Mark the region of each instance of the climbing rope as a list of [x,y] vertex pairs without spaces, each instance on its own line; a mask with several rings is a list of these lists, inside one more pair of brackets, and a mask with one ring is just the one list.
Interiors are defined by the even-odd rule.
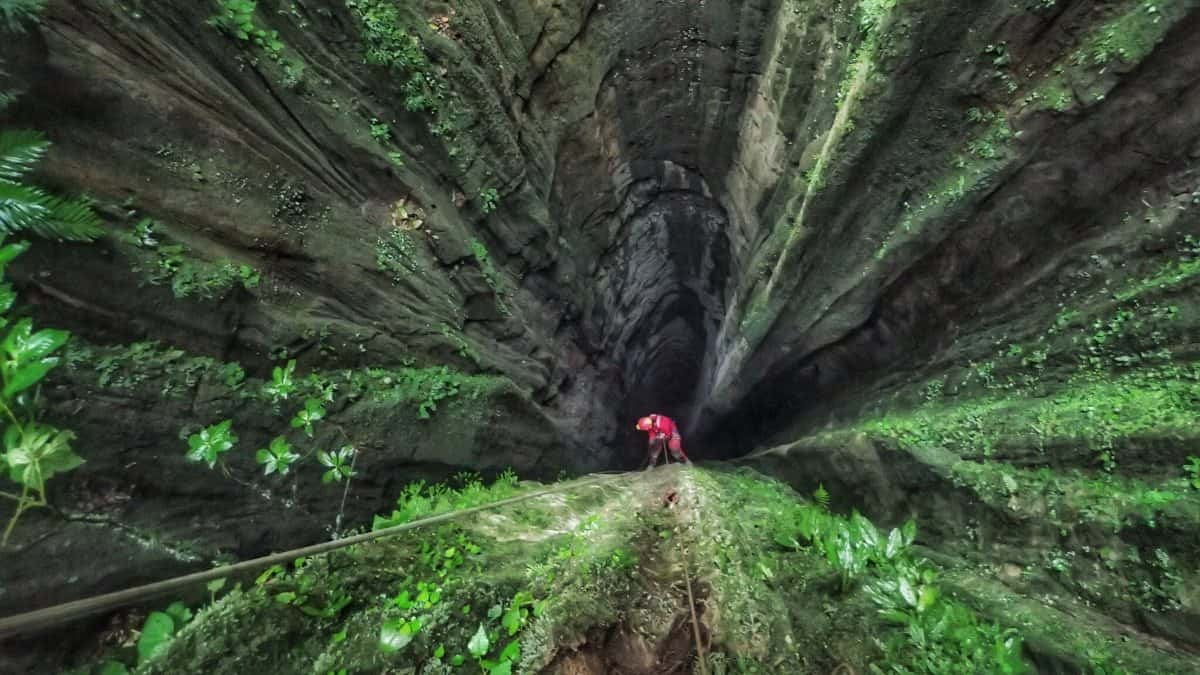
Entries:
[[165,580],[11,616],[0,619],[0,640],[93,615],[169,595],[188,587],[289,562],[298,558],[325,553],[358,544],[393,536],[405,531],[443,522],[467,515],[569,490],[609,481],[624,476],[626,472],[606,472],[583,480],[456,511],[440,514],[375,531],[278,553]]
[[[687,549],[683,542],[682,537],[678,537],[676,541],[680,551],[693,633],[696,645],[697,659],[701,675],[708,675],[707,662],[705,655],[705,651],[700,631],[698,617],[696,611],[696,602],[691,581],[691,575],[688,562],[689,558]],[[676,522],[676,533],[682,533],[683,524],[677,509],[672,508]],[[678,504],[677,497],[677,491],[672,490],[675,499],[671,501],[672,506]],[[669,453],[668,454],[667,464],[670,464]]]

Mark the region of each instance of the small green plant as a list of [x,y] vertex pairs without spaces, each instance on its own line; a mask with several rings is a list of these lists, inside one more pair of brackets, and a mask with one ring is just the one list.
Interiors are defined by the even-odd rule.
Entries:
[[163,611],[155,611],[150,613],[142,627],[137,643],[138,665],[143,666],[165,652],[179,630],[191,620],[193,614],[181,601],[175,601]]
[[1183,467],[1188,475],[1188,480],[1191,486],[1195,489],[1200,490],[1200,457],[1194,456],[1188,456],[1188,463]]
[[249,289],[257,287],[262,279],[259,271],[247,265],[242,264],[238,266],[237,271],[240,283],[244,288]]
[[[3,415],[0,424],[6,425],[3,435],[4,449],[0,456],[0,472],[6,472],[8,479],[22,486],[19,494],[0,492],[1,496],[16,502],[15,510],[6,527],[0,545],[5,545],[22,514],[29,509],[47,506],[45,483],[55,475],[72,470],[84,462],[70,448],[73,432],[36,422],[35,398],[29,393],[61,360],[54,354],[68,341],[69,333],[60,330],[46,329],[34,331],[31,319],[24,318],[9,328],[0,345],[4,357],[0,362],[0,411]],[[0,328],[7,327],[11,320],[5,316],[16,300],[16,294],[9,283],[3,281],[4,267],[28,248],[28,244],[21,242],[0,246]]]
[[830,503],[830,495],[823,485],[819,483],[818,487],[813,491],[813,498],[816,504],[822,509],[827,511]]
[[310,398],[305,401],[304,408],[296,413],[290,424],[294,428],[302,428],[307,436],[311,438],[314,434],[314,424],[324,418],[326,414],[325,410],[317,399]]
[[396,507],[389,516],[375,515],[371,529],[377,530],[405,523],[430,515],[471,507],[509,497],[516,491],[517,476],[510,470],[506,470],[489,486],[485,486],[478,475],[472,474],[455,476],[461,487],[455,488],[445,484],[427,485],[423,480],[407,484],[396,502]]
[[346,445],[332,454],[320,450],[317,454],[318,462],[327,468],[322,477],[322,483],[339,482],[344,479],[352,478],[355,474],[352,468],[352,463],[357,451],[353,446]]
[[199,432],[188,437],[189,450],[186,457],[192,462],[206,462],[210,468],[214,468],[221,456],[233,448],[237,441],[237,437],[232,430],[232,420],[228,419],[216,424],[208,426]]
[[285,46],[278,36],[277,31],[260,28],[254,23],[254,15],[257,5],[257,0],[217,0],[218,13],[209,19],[208,23],[239,40],[251,42],[265,50],[272,59],[279,60]]
[[284,367],[277,366],[273,368],[272,381],[263,385],[263,392],[270,397],[273,403],[277,403],[288,398],[297,389],[294,380],[294,374],[296,362],[293,358],[287,362]]
[[133,234],[135,243],[140,247],[151,249],[156,248],[159,244],[156,234],[157,222],[151,218],[147,217],[142,219],[135,225]]
[[392,164],[398,168],[403,168],[405,165],[405,158],[403,153],[396,151],[388,152],[388,157]]
[[500,199],[498,191],[494,188],[488,188],[481,191],[479,194],[480,207],[484,214],[490,214],[496,210]]
[[372,118],[370,125],[370,133],[373,139],[382,144],[388,143],[391,139],[391,127],[386,123],[382,122],[376,118]]
[[278,436],[272,440],[268,448],[259,449],[256,454],[256,461],[264,467],[264,475],[275,473],[286,475],[289,471],[292,464],[301,457],[292,451],[292,447],[283,436]]

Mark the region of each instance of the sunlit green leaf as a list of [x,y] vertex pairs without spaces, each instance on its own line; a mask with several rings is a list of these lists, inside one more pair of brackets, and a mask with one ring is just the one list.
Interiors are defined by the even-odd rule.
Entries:
[[490,642],[483,624],[479,624],[478,629],[468,643],[468,650],[471,655],[476,658],[480,658],[487,653],[490,647]]

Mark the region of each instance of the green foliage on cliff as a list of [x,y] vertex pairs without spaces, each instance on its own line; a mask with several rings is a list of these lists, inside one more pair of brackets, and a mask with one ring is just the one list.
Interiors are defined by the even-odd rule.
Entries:
[[209,300],[220,300],[238,286],[248,290],[257,287],[261,281],[261,274],[249,265],[236,263],[227,259],[211,261],[201,259],[188,247],[181,243],[163,244],[160,239],[164,234],[165,227],[161,222],[148,217],[138,221],[131,233],[116,233],[116,239],[133,245],[127,250],[134,261],[133,270],[144,274],[147,281],[153,285],[169,285],[174,296],[179,299],[198,297]]
[[387,67],[395,71],[400,79],[407,110],[414,112],[436,112],[446,95],[446,84],[432,73],[432,67],[422,47],[419,36],[402,19],[400,9],[396,4],[382,0],[347,0],[346,6],[355,12],[361,22],[363,30],[362,36],[366,45],[365,58],[367,63]]
[[277,31],[262,28],[255,23],[254,16],[257,6],[257,0],[216,0],[219,12],[208,20],[210,24],[240,40],[252,42],[263,49],[273,58],[278,59],[284,48],[283,42],[279,39]]
[[3,355],[0,365],[0,425],[3,429],[3,451],[0,455],[0,473],[21,487],[19,493],[0,492],[0,496],[15,502],[14,511],[4,531],[0,545],[6,545],[20,517],[29,509],[47,506],[46,482],[56,474],[74,470],[84,461],[71,450],[72,432],[39,422],[37,404],[34,389],[61,360],[56,354],[70,336],[65,331],[50,329],[34,330],[31,318],[18,319],[15,324],[8,315],[17,297],[10,283],[3,281],[4,267],[27,249],[28,243],[9,243],[0,247],[0,328],[8,328],[0,344]]
[[424,113],[430,117],[429,128],[437,136],[447,138],[455,127],[451,93],[446,81],[436,70],[426,54],[417,27],[420,21],[416,16],[403,14],[404,6],[385,0],[346,0],[346,6],[353,11],[360,21],[365,48],[364,57],[366,63],[390,69],[397,77],[406,109],[411,112]]
[[[867,598],[880,618],[898,630],[885,630],[875,638],[884,656],[870,667],[873,673],[940,673],[963,672],[1020,673],[1029,671],[1021,656],[1021,638],[1014,630],[982,621],[970,608],[950,598],[939,586],[937,569],[911,551],[917,526],[911,521],[884,534],[858,512],[845,517],[829,511],[824,505],[802,501],[788,487],[749,472],[728,474],[696,472],[698,506],[707,512],[743,514],[739,519],[715,519],[701,524],[700,559],[712,556],[721,574],[710,577],[713,599],[735,625],[723,627],[725,647],[742,653],[756,661],[765,661],[772,650],[785,650],[788,636],[771,632],[767,642],[759,623],[772,613],[785,608],[765,606],[762,599],[786,594],[796,584],[811,585],[819,582],[809,577],[817,564],[836,572],[838,595]],[[799,600],[781,599],[785,605]],[[744,523],[762,523],[762,528]]]

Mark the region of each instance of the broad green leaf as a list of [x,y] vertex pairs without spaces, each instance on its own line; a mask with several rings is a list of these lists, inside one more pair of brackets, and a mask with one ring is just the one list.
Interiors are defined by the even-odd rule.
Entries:
[[499,660],[514,662],[518,661],[520,657],[520,644],[519,640],[511,640],[506,646],[499,656]]
[[890,560],[896,556],[903,546],[903,535],[899,529],[893,528],[889,534],[885,550],[885,557]]
[[917,604],[917,609],[918,613],[923,613],[933,606],[937,599],[938,595],[938,589],[936,586],[926,585],[921,587]]
[[854,528],[857,532],[859,538],[868,548],[876,548],[879,542],[878,531],[872,523],[856,511],[852,515],[852,523]]
[[522,623],[520,609],[514,606],[503,615],[501,622],[503,627],[507,629],[509,637],[515,635],[520,629]]
[[489,669],[489,675],[511,675],[511,669],[512,661],[506,660],[502,660],[493,667]]
[[478,630],[470,640],[468,644],[468,650],[471,655],[476,658],[480,658],[487,653],[490,647],[490,642],[483,624],[479,624]]
[[194,617],[191,611],[182,601],[175,601],[168,606],[165,611],[175,622],[176,632]]
[[916,524],[914,520],[910,519],[901,527],[905,545],[910,545],[914,542],[916,534]]
[[139,665],[143,665],[164,652],[172,639],[176,630],[174,621],[171,616],[163,612],[154,611],[148,616],[142,630],[137,643],[138,661]]
[[908,578],[904,577],[899,580],[899,592],[909,606],[916,607],[918,601],[917,596]]
[[8,466],[10,479],[18,483],[42,491],[45,481],[57,474],[69,471],[82,464],[83,460],[70,450],[69,443],[74,437],[73,432],[30,423],[22,431],[11,425],[5,432],[6,452],[5,458]]
[[383,624],[380,635],[379,644],[380,651],[390,654],[398,652],[412,642],[415,633],[408,622],[402,619],[390,619]]
[[9,284],[0,284],[0,314],[7,312],[14,303],[17,296]]

